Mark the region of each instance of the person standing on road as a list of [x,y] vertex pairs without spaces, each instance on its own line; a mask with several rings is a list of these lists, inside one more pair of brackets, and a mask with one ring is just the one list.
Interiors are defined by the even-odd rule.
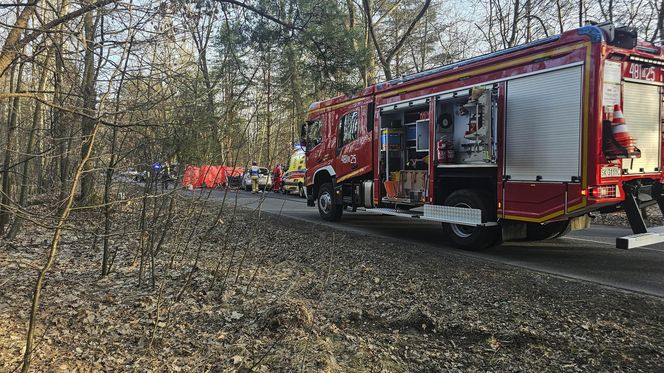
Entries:
[[252,188],[252,193],[256,194],[257,193],[259,192],[258,180],[259,176],[259,168],[256,163],[257,162],[253,161],[249,171],[250,173],[251,182]]
[[273,191],[275,192],[279,192],[281,188],[282,178],[283,174],[282,170],[282,166],[278,163],[273,170]]
[[164,190],[168,190],[170,179],[170,173],[171,171],[169,162],[166,162],[163,168],[162,169],[162,173],[161,177],[162,179],[162,189]]

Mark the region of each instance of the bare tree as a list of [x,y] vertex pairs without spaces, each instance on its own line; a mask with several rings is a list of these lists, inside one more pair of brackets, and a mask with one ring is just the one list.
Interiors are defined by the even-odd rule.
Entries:
[[376,27],[378,22],[374,23],[373,16],[373,6],[371,0],[363,0],[364,12],[366,17],[367,27],[377,55],[387,80],[392,80],[392,70],[391,63],[396,54],[400,52],[406,41],[417,24],[425,14],[431,3],[431,0],[426,0],[419,11],[410,22],[407,28],[401,35],[397,37],[395,45],[388,50],[384,52],[378,37]]

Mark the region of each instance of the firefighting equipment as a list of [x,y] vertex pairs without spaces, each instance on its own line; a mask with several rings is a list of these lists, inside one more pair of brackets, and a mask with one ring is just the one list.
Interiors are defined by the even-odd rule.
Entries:
[[450,114],[446,113],[441,113],[438,118],[437,124],[438,122],[438,124],[441,129],[447,129],[452,127],[453,122],[453,118]]
[[473,115],[470,120],[468,125],[468,129],[463,136],[467,139],[475,139],[475,134],[477,133],[478,129],[478,125],[476,115]]
[[614,108],[613,118],[611,127],[613,136],[617,143],[626,150],[628,158],[637,153],[640,158],[640,151],[636,148],[636,144],[635,139],[631,137],[629,133],[628,128],[623,115],[620,105],[616,104]]
[[464,106],[464,107],[469,108],[475,107],[478,103],[479,98],[486,92],[486,88],[480,87],[473,87],[470,93],[470,97],[468,101]]
[[396,198],[398,195],[399,182],[395,181],[385,181],[384,184],[388,198]]
[[446,137],[444,137],[437,141],[437,147],[436,145],[437,153],[437,159],[439,164],[450,163],[454,162],[455,154],[454,146],[453,142]]

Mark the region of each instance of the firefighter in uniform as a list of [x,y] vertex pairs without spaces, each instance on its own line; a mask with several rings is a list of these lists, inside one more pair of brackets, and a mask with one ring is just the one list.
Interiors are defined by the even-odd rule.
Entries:
[[249,172],[250,172],[251,183],[252,189],[252,193],[255,193],[254,194],[259,192],[258,180],[259,176],[259,168],[256,163],[257,162],[253,161]]

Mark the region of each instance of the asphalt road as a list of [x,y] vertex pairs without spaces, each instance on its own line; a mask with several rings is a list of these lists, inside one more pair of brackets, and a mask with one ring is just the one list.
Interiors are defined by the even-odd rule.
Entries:
[[[664,298],[664,243],[626,251],[615,248],[615,238],[631,234],[631,230],[624,228],[596,225],[587,230],[574,232],[562,239],[534,242],[511,242],[480,252],[468,252],[453,248],[446,244],[440,224],[416,219],[407,219],[389,216],[381,216],[359,211],[355,213],[345,212],[340,222],[330,223],[320,219],[316,208],[306,206],[305,200],[297,197],[270,193],[256,195],[243,191],[229,191],[226,197],[227,201],[234,203],[236,197],[239,206],[256,209],[259,205],[262,211],[318,224],[323,224],[341,230],[411,242],[432,247],[452,254],[469,256],[481,259],[529,269],[571,279],[591,282],[628,291],[642,293]],[[211,198],[222,199],[225,192],[220,190],[211,191]],[[192,193],[206,195],[210,191],[203,190]]]

